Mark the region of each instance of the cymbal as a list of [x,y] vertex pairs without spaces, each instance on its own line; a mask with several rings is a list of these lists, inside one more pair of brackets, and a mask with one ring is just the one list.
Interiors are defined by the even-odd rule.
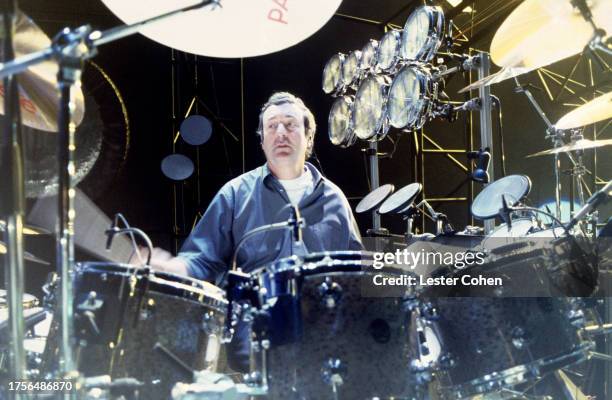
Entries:
[[612,118],[612,92],[609,92],[594,99],[582,105],[563,116],[554,126],[558,129],[568,129],[575,128],[587,125],[610,118]]
[[[190,53],[207,56],[227,58],[250,57],[268,54],[285,49],[298,43],[315,33],[330,19],[339,7],[341,0],[296,0],[288,1],[274,0],[264,1],[242,0],[222,0],[219,5],[210,5],[157,22],[141,29],[142,34],[155,41],[169,47]],[[101,0],[111,11],[124,22],[129,24],[198,3],[193,0]]]
[[[50,265],[50,263],[44,260],[39,258],[32,254],[28,252],[24,251],[24,257],[25,261],[27,261],[42,265],[46,265],[46,266]],[[5,244],[5,243],[0,241],[0,255],[3,255],[7,253],[7,248]]]
[[566,145],[551,149],[546,150],[536,153],[528,155],[527,158],[545,155],[551,155],[573,151],[583,150],[601,147],[605,146],[612,145],[612,139],[598,140],[594,141],[586,139],[581,139]]
[[[509,67],[518,67],[539,68],[579,53],[587,46],[594,33],[592,27],[572,5],[570,0],[526,0],[517,7],[502,24],[495,34],[491,46],[491,56],[494,63],[500,66]],[[608,0],[593,0],[588,2],[596,26],[610,33],[612,29],[612,2]]]
[[485,77],[465,87],[458,91],[458,93],[463,93],[469,91],[478,89],[484,86],[488,86],[504,81],[529,72],[535,69],[534,68],[518,67],[503,67],[500,71]]
[[[52,61],[47,61],[29,68],[18,75],[18,89],[22,123],[27,126],[46,131],[58,132],[57,119],[59,108],[59,97],[56,85],[58,68],[56,63]],[[51,45],[51,41],[35,23],[22,12],[18,12],[16,16],[14,42],[15,56],[18,57],[47,48]],[[81,121],[84,114],[84,99],[81,89],[74,86],[73,91],[73,98],[74,108],[72,120],[77,126]],[[4,87],[0,82],[0,113],[4,114]],[[0,45],[0,55],[2,50]]]
[[[26,235],[47,235],[52,233],[43,228],[30,225],[24,225],[23,230],[23,234]],[[0,231],[4,231],[6,228],[6,223],[4,220],[0,220]]]

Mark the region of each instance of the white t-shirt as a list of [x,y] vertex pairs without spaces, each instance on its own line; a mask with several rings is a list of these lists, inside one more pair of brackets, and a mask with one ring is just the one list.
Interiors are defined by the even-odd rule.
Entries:
[[314,189],[314,183],[312,174],[308,168],[306,168],[300,177],[294,179],[286,180],[279,179],[287,194],[292,205],[297,206],[301,199],[305,196],[311,193]]

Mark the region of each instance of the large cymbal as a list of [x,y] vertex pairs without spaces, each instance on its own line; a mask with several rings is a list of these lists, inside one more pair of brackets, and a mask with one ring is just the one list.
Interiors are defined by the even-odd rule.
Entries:
[[609,92],[594,99],[580,106],[563,116],[555,125],[556,128],[561,129],[569,129],[583,126],[607,119],[612,118],[612,92]]
[[[59,96],[56,84],[56,79],[58,68],[55,62],[49,61],[31,67],[18,75],[20,109],[23,124],[40,130],[57,132],[57,117],[59,109]],[[22,56],[50,47],[51,41],[33,21],[21,12],[17,12],[16,16],[14,40],[14,48],[16,57]],[[81,121],[84,114],[84,98],[80,88],[74,87],[74,108],[72,120],[77,126]],[[0,113],[4,113],[4,87],[0,82]],[[2,52],[2,46],[0,46],[0,55]]]
[[[502,24],[495,34],[491,46],[491,58],[498,66],[538,68],[550,64],[581,52],[587,45],[594,34],[593,29],[576,9],[572,7],[570,0],[526,0],[516,8]],[[593,15],[593,19],[596,25],[608,33],[612,32],[612,0],[593,0],[587,2]]]
[[[24,225],[23,230],[23,234],[26,235],[48,235],[52,233],[43,228],[29,225]],[[0,232],[4,231],[6,228],[6,223],[4,220],[0,220]]]
[[551,155],[568,152],[596,148],[605,146],[612,145],[612,139],[602,140],[598,140],[594,141],[587,139],[580,139],[569,144],[555,148],[546,150],[532,154],[527,156],[528,158],[533,157],[547,155]]
[[465,87],[458,91],[458,93],[463,93],[469,91],[478,89],[484,86],[488,86],[504,81],[529,72],[533,70],[533,68],[517,67],[503,67],[500,71],[485,77]]
[[[243,0],[220,0],[220,6],[210,5],[197,10],[190,11],[145,27],[141,30],[142,34],[157,42],[182,51],[201,55],[226,58],[247,57],[269,54],[295,45],[319,30],[333,15],[342,0],[269,0],[265,1]],[[198,3],[194,0],[101,0],[111,11],[126,23],[132,23]]]

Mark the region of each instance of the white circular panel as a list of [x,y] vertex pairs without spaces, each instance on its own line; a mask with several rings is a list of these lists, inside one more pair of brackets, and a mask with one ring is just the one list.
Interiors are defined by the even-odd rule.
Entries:
[[352,118],[355,134],[358,138],[366,140],[375,136],[381,128],[383,117],[383,109],[384,101],[383,84],[378,77],[373,76],[366,79],[361,83],[355,96],[355,100],[353,108]]
[[420,8],[413,12],[410,16],[405,24],[402,39],[402,44],[400,49],[401,55],[403,58],[411,60],[416,60],[427,41],[427,37],[430,29],[430,19],[425,8]]
[[330,140],[334,145],[345,146],[352,144],[354,136],[350,128],[351,119],[351,106],[352,100],[347,97],[339,97],[332,105],[328,121],[328,127]]
[[361,51],[357,50],[351,52],[344,62],[342,66],[341,82],[345,85],[349,85],[357,80],[359,73],[359,68],[361,57]]
[[363,71],[367,71],[371,70],[375,67],[376,61],[376,55],[378,47],[378,41],[370,39],[367,44],[363,47],[361,52],[360,69]]
[[[220,0],[221,6],[210,5],[158,22],[142,29],[142,34],[157,42],[182,51],[207,56],[226,58],[249,57],[268,54],[291,47],[307,38],[317,31],[334,15],[342,0]],[[200,2],[191,0],[102,0],[105,5],[124,22],[130,24]]]
[[330,58],[330,59],[325,66],[323,72],[323,81],[322,86],[325,93],[329,94],[333,92],[339,87],[340,83],[341,76],[343,63],[345,58],[345,54],[339,53]]
[[404,68],[396,77],[393,82],[389,91],[387,107],[387,111],[389,118],[389,123],[396,128],[402,128],[413,124],[417,119],[419,112],[419,100],[422,94],[424,88],[421,87],[421,83],[416,74],[412,68]]
[[379,43],[377,57],[377,65],[381,70],[385,71],[390,69],[394,67],[397,61],[398,57],[398,50],[400,43],[400,32],[391,30],[387,32],[383,37]]

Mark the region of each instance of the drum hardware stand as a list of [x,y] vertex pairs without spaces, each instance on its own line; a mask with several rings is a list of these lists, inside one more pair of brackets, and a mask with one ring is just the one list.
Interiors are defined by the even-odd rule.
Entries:
[[[61,320],[61,356],[60,368],[64,378],[74,379],[78,376],[72,352],[73,323],[72,306],[72,287],[71,274],[74,262],[74,244],[73,229],[75,213],[74,208],[74,134],[76,127],[71,121],[72,109],[72,86],[80,83],[80,75],[83,61],[96,55],[97,47],[135,33],[148,24],[188,11],[198,9],[211,4],[218,5],[218,0],[205,0],[200,3],[129,25],[121,26],[104,31],[94,31],[87,25],[71,30],[66,28],[54,38],[52,45],[48,48],[4,63],[0,69],[0,78],[6,78],[19,73],[34,65],[50,60],[55,60],[59,63],[58,88],[60,92],[60,109],[58,117],[58,143],[59,179],[57,242],[57,265],[60,270],[62,315]],[[17,241],[22,223],[18,208],[15,208],[17,218],[8,218],[7,231],[17,231],[9,236]],[[16,243],[9,257],[16,259],[11,265],[23,272],[23,261],[19,261],[23,254],[22,246]],[[15,185],[13,196],[23,195],[23,183]],[[14,341],[18,342],[24,336],[17,327],[14,333]],[[24,365],[17,360],[16,373],[23,374]],[[15,295],[19,288],[14,286],[11,296]],[[74,397],[66,393],[65,398]],[[17,354],[16,358],[24,358]]]
[[[607,35],[605,30],[597,27],[593,20],[592,15],[586,0],[570,0],[573,7],[578,9],[585,20],[590,24],[593,29],[593,36],[589,43],[587,47],[593,50],[600,50],[604,52],[609,55],[612,55],[612,50],[604,43],[604,39]],[[603,69],[606,70],[605,66]]]
[[[492,126],[492,102],[490,88],[489,86],[484,85],[479,88],[479,96],[481,100],[480,119],[481,147],[493,149]],[[477,65],[478,79],[482,79],[490,75],[490,54],[481,51]],[[484,220],[485,235],[489,234],[495,227],[495,219]],[[489,175],[492,180],[495,180],[494,167],[490,164],[489,171]]]
[[291,229],[295,243],[302,243],[301,234],[302,229],[306,226],[306,222],[301,216],[297,207],[291,206],[292,210],[292,215],[287,221],[264,225],[247,232],[241,239],[236,246],[232,258],[231,267],[231,271],[235,271],[238,269],[237,264],[237,258],[239,250],[246,241],[252,237],[259,234],[271,231],[283,229]]
[[[377,189],[380,185],[379,181],[378,148],[378,141],[372,141],[368,143],[368,148],[365,150],[369,160],[370,189],[371,191]],[[380,215],[375,211],[377,210],[372,210],[372,226],[374,232],[379,232],[384,233],[386,230],[381,229],[381,219]]]
[[453,229],[448,220],[448,218],[445,214],[437,212],[432,207],[427,200],[423,199],[419,204],[414,207],[418,209],[424,206],[427,210],[436,224],[436,235],[440,235],[446,233],[452,233]]
[[[9,356],[10,379],[21,380],[26,379],[26,357],[23,345],[24,341],[24,313],[22,300],[24,291],[24,257],[23,222],[25,211],[24,165],[23,146],[17,77],[13,74],[4,74],[5,102],[4,107],[5,115],[4,133],[0,136],[0,165],[7,173],[9,181],[7,185],[9,190],[0,190],[0,216],[6,217],[6,234],[7,253],[4,257],[6,267],[5,282],[7,289],[10,337]],[[17,10],[17,0],[5,1],[2,12],[3,63],[14,59],[13,39],[15,14]],[[21,395],[14,395],[15,398],[21,398]]]

